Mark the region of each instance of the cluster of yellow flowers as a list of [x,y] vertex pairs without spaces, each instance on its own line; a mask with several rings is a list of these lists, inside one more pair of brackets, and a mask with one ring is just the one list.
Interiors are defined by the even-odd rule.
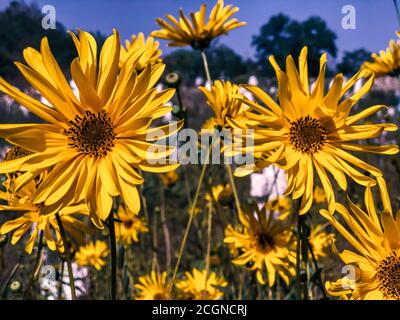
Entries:
[[[117,30],[105,40],[99,55],[95,37],[84,31],[70,33],[78,54],[71,64],[71,76],[78,90],[76,96],[52,53],[47,38],[42,39],[39,50],[27,47],[23,53],[25,63],[15,63],[22,75],[49,103],[44,103],[31,97],[0,78],[0,90],[44,121],[37,124],[0,124],[0,136],[13,146],[0,165],[0,173],[8,176],[0,196],[8,205],[0,205],[0,210],[22,211],[21,217],[2,224],[0,234],[13,232],[12,244],[18,242],[25,233],[32,232],[26,244],[26,251],[31,253],[38,234],[43,234],[48,249],[64,252],[63,229],[78,245],[85,243],[84,235],[93,231],[87,224],[75,217],[79,214],[89,218],[98,229],[116,222],[116,239],[125,246],[138,241],[138,235],[149,231],[146,222],[137,216],[141,208],[139,188],[144,182],[142,172],[159,173],[164,185],[171,188],[177,180],[176,168],[180,165],[169,158],[175,148],[158,146],[157,152],[150,152],[152,144],[173,134],[182,127],[182,121],[176,129],[169,125],[153,128],[152,124],[172,110],[167,104],[175,94],[174,88],[158,91],[155,87],[164,71],[159,44],[153,37],[168,40],[170,46],[190,46],[203,52],[213,39],[246,24],[230,17],[239,9],[219,0],[206,21],[206,6],[186,17],[181,10],[179,19],[167,14],[168,21],[158,19],[161,30],[156,31],[146,40],[142,32],[122,45]],[[207,123],[207,128],[253,130],[254,147],[243,146],[241,153],[253,152],[255,163],[236,168],[235,176],[241,177],[274,165],[284,170],[289,178],[285,196],[267,202],[260,210],[256,205],[240,208],[234,184],[214,186],[205,199],[211,206],[218,203],[224,206],[236,201],[239,223],[226,226],[224,241],[232,251],[234,264],[254,271],[259,282],[272,287],[279,276],[287,285],[296,274],[296,240],[292,213],[306,215],[314,203],[323,207],[320,213],[356,250],[337,253],[345,264],[354,266],[356,277],[351,285],[343,286],[348,278],[326,283],[326,289],[331,295],[355,299],[400,299],[399,283],[400,247],[400,218],[394,216],[382,171],[353,154],[373,153],[383,155],[398,154],[398,145],[373,145],[364,141],[378,137],[384,132],[397,131],[397,125],[389,123],[365,123],[365,119],[383,109],[384,105],[374,105],[353,114],[351,109],[371,90],[376,76],[398,73],[400,66],[400,47],[392,41],[386,52],[373,56],[374,62],[366,62],[356,74],[346,81],[342,73],[335,76],[328,91],[326,77],[327,55],[321,55],[319,76],[311,86],[308,74],[307,47],[302,48],[297,66],[292,56],[288,55],[284,71],[272,55],[269,60],[276,74],[278,85],[276,100],[259,86],[234,84],[228,81],[214,81],[210,88],[200,87],[215,116]],[[167,272],[140,277],[136,286],[138,299],[170,299],[170,286],[174,286],[184,299],[221,299],[228,283],[214,272],[195,269],[183,279],[167,284]],[[79,265],[90,265],[100,270],[109,251],[105,242],[97,241],[80,247],[75,259]],[[336,202],[331,176],[342,191],[348,191],[348,177],[365,189],[366,212],[349,200],[349,209]],[[326,225],[312,226],[308,237],[315,259],[324,258],[329,243],[334,243],[335,236],[324,230]],[[378,215],[372,194],[376,186],[380,192],[383,211]],[[148,140],[148,134],[157,130],[164,132],[164,136]],[[114,200],[119,197],[123,203],[118,212],[113,213]],[[357,92],[349,93],[358,81],[364,82]],[[254,96],[255,102],[241,94],[241,88]],[[152,161],[166,158],[165,165]],[[337,212],[348,228],[334,216]],[[299,202],[298,209],[292,207],[295,200]],[[321,185],[315,186],[317,176]]]
[[[217,300],[223,298],[223,292],[219,289],[226,287],[228,284],[223,277],[220,277],[214,272],[207,273],[207,271],[194,268],[191,272],[186,272],[184,279],[179,280],[176,284],[178,291],[177,295],[180,299],[193,300]],[[160,273],[152,272],[151,275],[139,277],[139,283],[134,286],[138,291],[136,299],[140,300],[166,300],[171,298],[169,292],[169,284],[167,281],[167,273],[165,272]]]

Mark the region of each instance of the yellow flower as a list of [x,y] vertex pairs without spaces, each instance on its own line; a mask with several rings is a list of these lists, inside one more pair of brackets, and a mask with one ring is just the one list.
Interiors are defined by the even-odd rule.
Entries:
[[205,200],[210,203],[218,203],[222,205],[223,206],[228,206],[232,203],[233,199],[233,192],[231,186],[228,184],[224,185],[222,184],[218,184],[220,185],[213,186],[211,189],[211,194],[209,193],[208,192],[205,196]]
[[314,196],[314,202],[317,204],[325,203],[326,201],[325,193],[323,189],[318,186],[317,185],[314,189],[313,198]]
[[400,41],[395,42],[394,40],[391,40],[389,46],[386,51],[380,50],[379,55],[374,52],[371,56],[374,61],[372,62],[368,61],[363,63],[361,69],[375,74],[376,77],[380,77],[388,75],[398,76],[400,69]]
[[160,176],[161,180],[165,187],[173,187],[176,183],[178,179],[178,175],[176,171],[176,170],[168,172],[164,173],[161,173]]
[[135,284],[135,288],[139,290],[139,292],[136,298],[138,300],[168,300],[168,287],[166,279],[167,279],[167,273],[162,271],[162,275],[153,271],[150,275],[146,276],[141,276],[138,280],[138,284]]
[[327,249],[335,240],[335,235],[331,233],[327,233],[325,230],[326,225],[318,225],[316,226],[312,226],[311,229],[310,235],[308,239],[313,251],[315,258],[318,260],[323,257],[327,256]]
[[269,212],[273,213],[277,213],[280,215],[287,215],[291,210],[292,204],[291,206],[291,201],[288,197],[282,196],[278,196],[277,198],[270,200],[266,203],[266,208]]
[[247,107],[241,100],[237,99],[241,95],[239,91],[239,86],[228,81],[222,81],[216,80],[212,86],[210,91],[201,85],[199,88],[205,96],[207,100],[207,104],[210,106],[214,113],[214,117],[208,120],[203,127],[205,129],[212,129],[216,126],[220,126],[222,128],[230,128],[226,119],[239,118]]
[[81,246],[75,256],[76,263],[80,266],[92,266],[99,271],[107,263],[103,260],[109,253],[107,245],[104,241],[97,240],[96,242],[91,242],[84,246]]
[[138,61],[136,67],[136,71],[141,71],[145,69],[147,65],[156,63],[161,61],[161,56],[162,52],[159,48],[159,42],[154,40],[151,36],[146,39],[143,33],[139,33],[138,36],[134,35],[132,36],[131,41],[127,40],[125,42],[125,47],[121,46],[120,59],[120,63],[122,66],[129,57],[129,56],[134,55],[139,52],[143,52]]
[[[47,173],[45,172],[34,180],[30,181],[17,190],[15,187],[15,182],[19,177],[18,173],[11,174],[3,184],[7,192],[0,191],[0,199],[5,201],[7,205],[0,205],[0,211],[22,212],[19,217],[5,222],[0,226],[0,234],[13,233],[10,244],[15,245],[25,234],[29,234],[25,247],[26,252],[31,254],[36,240],[39,234],[43,232],[43,239],[48,248],[53,251],[58,250],[64,253],[64,247],[61,236],[60,231],[55,214],[58,212],[64,228],[69,237],[76,245],[84,242],[84,234],[90,232],[91,229],[73,215],[78,214],[87,214],[87,207],[82,204],[64,207],[61,203],[57,203],[51,206],[46,206],[42,203],[37,204],[32,201],[35,193],[43,178]],[[13,147],[6,154],[4,161],[11,161],[27,154],[24,150],[18,147]]]
[[[347,151],[366,152],[391,155],[398,153],[398,145],[375,146],[355,143],[355,141],[379,137],[383,131],[396,131],[398,126],[391,124],[374,124],[370,125],[360,124],[360,121],[386,107],[381,105],[372,106],[354,115],[350,115],[352,107],[372,88],[374,78],[371,74],[359,91],[345,97],[346,93],[352,88],[356,81],[364,77],[365,72],[359,72],[345,83],[342,74],[336,76],[329,91],[325,94],[325,73],[327,61],[326,54],[323,54],[320,60],[320,73],[310,93],[308,80],[307,50],[306,46],[301,52],[299,59],[299,71],[295,65],[293,58],[289,55],[286,61],[286,72],[282,71],[272,55],[270,61],[275,70],[279,85],[278,92],[279,104],[257,86],[244,85],[263,105],[247,100],[243,100],[251,107],[252,111],[246,111],[246,115],[249,119],[258,121],[258,125],[246,127],[245,122],[240,123],[229,119],[233,127],[254,129],[254,147],[250,147],[254,153],[255,163],[237,169],[236,176],[244,176],[275,163],[288,173],[288,185],[285,195],[291,195],[294,200],[302,197],[300,215],[308,212],[313,202],[314,179],[315,171],[320,178],[329,206],[334,203],[334,192],[328,174],[330,172],[342,191],[347,189],[347,175],[359,184],[365,186],[370,183],[375,184],[374,178],[383,175],[380,170],[353,155]],[[242,150],[248,152],[250,148],[246,147]],[[364,170],[370,175],[364,175]]]
[[378,182],[384,211],[378,216],[370,186],[366,187],[365,199],[366,212],[349,200],[350,213],[343,205],[336,203],[335,208],[347,226],[345,227],[331,214],[325,210],[319,211],[337,230],[349,243],[355,250],[344,250],[339,254],[334,246],[334,251],[339,255],[344,264],[349,267],[347,276],[335,282],[326,282],[327,291],[332,295],[357,300],[371,300],[389,299],[400,300],[399,281],[400,251],[400,216],[395,220],[393,216],[389,197],[387,191],[386,184],[383,178],[378,178]]
[[[19,184],[28,180],[34,175],[48,169],[53,168],[37,191],[33,199],[34,203],[44,203],[47,207],[61,201],[65,204],[76,203],[82,200],[88,203],[92,219],[97,227],[103,228],[102,222],[108,218],[112,207],[113,197],[120,196],[130,212],[139,213],[140,201],[137,186],[144,182],[137,170],[161,173],[175,169],[177,164],[153,163],[157,159],[165,159],[173,152],[172,148],[159,145],[152,151],[148,150],[160,136],[166,137],[175,132],[169,125],[157,128],[148,128],[153,121],[171,111],[171,107],[165,105],[175,93],[170,89],[160,92],[153,88],[164,70],[164,64],[150,64],[138,75],[135,68],[142,54],[133,54],[119,67],[121,46],[118,33],[115,29],[113,35],[106,39],[97,60],[97,45],[93,36],[86,32],[79,31],[79,39],[75,34],[71,34],[80,56],[71,63],[71,75],[79,91],[79,98],[75,96],[50,50],[47,38],[41,40],[40,52],[30,47],[24,50],[24,57],[28,65],[17,62],[16,65],[27,80],[53,107],[48,106],[28,96],[0,78],[0,89],[47,123],[39,124],[0,124],[0,137],[31,152],[27,157],[0,163],[0,173],[6,173],[18,170],[26,173],[20,176]],[[158,138],[153,138],[155,132]]]
[[215,272],[210,272],[206,275],[206,270],[201,271],[195,268],[193,268],[192,272],[185,272],[186,278],[177,282],[176,288],[180,290],[183,295],[186,299],[195,300],[217,300],[223,298],[223,292],[217,288],[226,287],[228,284],[223,277],[219,277]]
[[181,8],[179,20],[171,15],[167,15],[168,22],[160,18],[155,21],[161,26],[162,30],[153,31],[151,35],[154,37],[170,41],[168,45],[171,46],[191,46],[195,49],[199,49],[201,50],[207,48],[213,39],[221,35],[225,34],[234,29],[246,25],[246,22],[240,22],[236,19],[230,19],[239,9],[238,7],[234,7],[231,5],[224,6],[224,0],[218,0],[218,2],[213,8],[209,16],[208,22],[206,19],[206,5],[204,4],[201,6],[199,11],[190,14],[191,22],[189,17],[185,16]]
[[116,237],[117,241],[122,243],[126,245],[130,245],[134,242],[138,242],[139,241],[138,237],[140,233],[147,233],[149,230],[145,222],[143,221],[135,214],[126,210],[123,206],[120,206],[118,210],[117,218],[123,222],[119,223],[116,223],[115,226]]
[[265,205],[261,210],[256,207],[257,219],[251,209],[247,207],[246,212],[241,212],[239,218],[242,225],[235,229],[230,225],[226,228],[224,242],[227,244],[234,244],[235,247],[241,254],[233,260],[234,264],[240,266],[248,266],[251,270],[256,272],[257,279],[261,284],[265,284],[263,273],[266,268],[268,279],[268,284],[271,288],[275,282],[277,273],[288,285],[290,277],[295,275],[295,270],[294,266],[295,260],[295,253],[292,249],[293,236],[291,223],[286,219],[282,219],[281,217],[275,218],[273,214],[267,214]]

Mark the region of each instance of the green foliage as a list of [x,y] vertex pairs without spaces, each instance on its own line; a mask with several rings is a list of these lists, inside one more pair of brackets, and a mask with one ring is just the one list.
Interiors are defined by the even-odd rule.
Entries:
[[311,76],[317,76],[319,69],[319,60],[322,53],[326,52],[335,58],[337,54],[337,48],[335,42],[336,38],[336,34],[328,28],[324,20],[318,17],[311,17],[303,22],[296,21],[283,14],[279,14],[272,17],[267,23],[262,26],[258,35],[253,36],[252,44],[256,49],[258,63],[260,64],[264,75],[273,75],[273,70],[268,61],[269,55],[274,55],[278,63],[282,65],[289,53],[296,57],[298,56],[302,47],[308,46],[308,54],[309,72]]

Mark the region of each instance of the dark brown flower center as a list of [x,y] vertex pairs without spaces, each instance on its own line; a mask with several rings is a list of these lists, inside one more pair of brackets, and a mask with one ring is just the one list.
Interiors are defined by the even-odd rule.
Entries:
[[126,229],[130,229],[133,225],[133,221],[131,220],[127,220],[123,222],[123,224]]
[[70,121],[71,127],[66,131],[69,141],[69,146],[75,148],[80,152],[91,157],[105,157],[109,151],[111,151],[114,146],[116,136],[114,131],[114,127],[109,116],[104,112],[99,112],[95,113],[86,111],[84,115],[82,116],[77,115],[73,121]]
[[22,148],[18,146],[13,146],[7,151],[4,157],[3,161],[9,161],[21,158],[29,155],[32,154],[31,152]]
[[161,292],[157,292],[159,293],[155,293],[153,297],[155,301],[156,300],[167,300],[167,298],[165,294]]
[[323,147],[324,143],[327,138],[326,132],[321,122],[317,119],[307,116],[305,117],[302,117],[295,121],[291,122],[290,126],[291,125],[289,133],[289,140],[293,148],[298,151],[308,154],[312,154],[317,152]]
[[391,255],[382,261],[379,265],[377,271],[377,276],[379,284],[379,289],[383,294],[385,298],[392,299],[400,300],[400,256],[393,251]]
[[266,251],[268,251],[272,249],[274,245],[274,241],[272,237],[270,235],[264,234],[260,234],[256,236],[256,238],[257,244],[261,250]]

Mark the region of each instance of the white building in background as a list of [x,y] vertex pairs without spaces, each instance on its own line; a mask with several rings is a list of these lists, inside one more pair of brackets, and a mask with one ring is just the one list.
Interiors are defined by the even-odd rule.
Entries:
[[259,173],[254,173],[250,175],[251,182],[250,195],[255,198],[256,198],[259,205],[262,206],[269,195],[269,200],[275,199],[279,196],[283,195],[287,187],[287,177],[285,171],[275,166],[272,165],[266,168],[265,168]]

